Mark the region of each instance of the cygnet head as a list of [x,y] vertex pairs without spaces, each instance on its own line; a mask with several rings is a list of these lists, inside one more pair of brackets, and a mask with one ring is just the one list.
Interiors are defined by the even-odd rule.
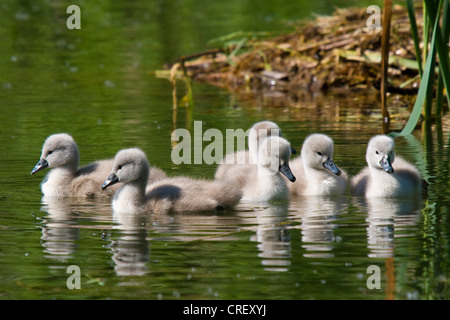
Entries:
[[394,151],[394,141],[391,137],[384,135],[378,135],[371,138],[368,145],[366,155],[366,160],[369,166],[370,167],[378,169],[383,170],[388,173],[393,173],[394,169],[392,166],[395,158]]
[[[258,149],[261,142],[268,137],[272,136],[276,136],[281,137],[282,133],[280,127],[275,123],[271,121],[261,121],[254,124],[250,129],[248,137],[248,143],[249,151],[252,157],[257,157]],[[296,153],[295,149],[291,148],[291,153]]]
[[64,133],[50,135],[44,142],[40,159],[31,172],[32,175],[43,169],[50,167],[50,168],[65,167],[75,171],[77,170],[79,162],[79,154],[77,145],[72,137],[68,134]]
[[257,146],[261,143],[261,141],[270,136],[281,136],[281,130],[278,125],[273,122],[269,121],[262,121],[254,124],[251,128],[249,134],[249,145],[251,144]]
[[280,137],[276,136],[271,136],[262,141],[258,153],[258,165],[263,167],[269,169],[272,174],[277,174],[275,173],[280,172],[288,178],[291,182],[295,182],[296,179],[291,170],[289,166],[289,159],[291,155],[291,147],[290,143],[286,140]]
[[147,158],[144,152],[138,148],[122,149],[117,153],[114,159],[114,162],[111,173],[102,186],[103,190],[119,182],[127,184],[128,183],[143,183],[145,185],[148,179],[150,168]]
[[254,157],[256,161],[256,159],[260,143],[268,137],[273,136],[281,136],[281,130],[278,125],[273,122],[269,121],[262,121],[256,123],[250,128],[248,136],[248,146],[251,157]]
[[304,164],[309,167],[319,170],[328,170],[336,175],[340,175],[341,171],[335,164],[332,159],[333,159],[334,145],[333,140],[329,137],[323,134],[310,134],[305,140],[302,147],[301,156]]

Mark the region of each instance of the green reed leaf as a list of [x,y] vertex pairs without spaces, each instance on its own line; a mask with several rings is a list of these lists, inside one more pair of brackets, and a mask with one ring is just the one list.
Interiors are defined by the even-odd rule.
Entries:
[[414,43],[414,45],[416,53],[416,57],[418,65],[419,74],[421,77],[423,73],[422,64],[422,60],[420,46],[420,42],[418,34],[418,30],[416,21],[415,16],[415,12],[413,0],[406,0],[407,9],[410,22],[412,35]]

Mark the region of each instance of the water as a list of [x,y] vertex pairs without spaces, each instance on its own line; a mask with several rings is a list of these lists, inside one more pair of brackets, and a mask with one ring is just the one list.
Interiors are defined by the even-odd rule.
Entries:
[[[414,139],[398,138],[396,151],[417,165],[430,184],[428,196],[418,203],[401,201],[369,203],[347,195],[333,199],[310,197],[292,199],[289,203],[265,204],[242,203],[234,209],[221,212],[128,217],[112,215],[110,203],[92,200],[54,203],[43,203],[39,185],[45,174],[30,176],[30,171],[38,160],[43,140],[52,133],[69,132],[79,144],[82,165],[101,158],[111,158],[120,148],[136,146],[144,149],[152,163],[172,175],[181,174],[212,179],[217,166],[204,164],[176,165],[171,162],[171,133],[174,128],[194,128],[193,121],[202,121],[203,132],[209,128],[246,130],[256,121],[269,118],[279,124],[285,136],[299,152],[305,136],[313,132],[327,133],[335,139],[335,163],[354,175],[365,165],[364,154],[368,139],[380,130],[379,103],[371,92],[367,96],[348,94],[307,97],[301,101],[286,100],[273,92],[243,96],[202,84],[193,83],[195,109],[180,108],[175,116],[172,112],[172,86],[167,80],[156,78],[152,72],[182,55],[202,50],[209,40],[236,31],[279,31],[289,29],[289,23],[312,12],[329,13],[329,5],[318,2],[314,8],[288,1],[268,1],[256,6],[251,1],[201,2],[202,11],[195,10],[198,3],[180,1],[117,3],[107,1],[81,2],[82,30],[65,29],[65,7],[49,1],[36,1],[30,4],[4,0],[0,6],[2,49],[0,53],[0,191],[0,299],[448,299],[449,237],[448,201],[449,153],[448,132],[416,133]],[[69,265],[79,266],[81,275],[81,289],[67,289]],[[380,270],[380,289],[367,287],[371,265]],[[408,117],[408,108],[400,107],[391,112],[399,119]],[[185,93],[180,82],[178,99]]]

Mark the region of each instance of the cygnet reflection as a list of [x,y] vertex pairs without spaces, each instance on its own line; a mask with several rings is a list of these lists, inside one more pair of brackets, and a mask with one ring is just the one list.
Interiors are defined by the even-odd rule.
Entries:
[[147,213],[121,213],[115,212],[113,215],[118,233],[114,235],[110,247],[113,254],[114,267],[117,275],[126,276],[139,276],[147,274],[150,270],[151,266],[150,259],[152,241],[204,241],[211,240],[218,241],[233,240],[237,239],[232,235],[236,232],[237,218],[231,215],[225,213],[221,215],[213,213],[190,213],[156,214],[152,215]]
[[249,240],[257,242],[257,247],[259,251],[258,257],[261,257],[261,263],[266,271],[277,271],[279,272],[288,271],[291,264],[292,253],[291,244],[291,238],[287,221],[289,204],[287,202],[277,203],[268,203],[260,204],[250,202],[244,202],[239,206],[240,216],[245,219],[246,224],[250,223],[252,225],[251,229],[256,232]]
[[47,217],[44,217],[42,227],[42,234],[41,239],[45,258],[52,259],[56,261],[65,263],[70,260],[71,256],[76,250],[77,246],[76,242],[79,238],[80,231],[77,226],[78,222],[78,218],[71,210],[70,205],[64,202],[55,201],[53,202],[45,202],[41,208],[41,210],[48,213]]
[[112,259],[114,263],[114,270],[118,276],[145,276],[149,271],[148,263],[150,259],[150,242],[148,239],[148,226],[150,215],[146,213],[128,214],[121,213],[121,214],[114,213],[113,217],[119,231],[119,233],[111,239],[110,249],[112,253]]
[[417,198],[413,199],[400,199],[378,198],[367,198],[364,200],[360,199],[363,204],[367,209],[367,216],[366,220],[368,224],[367,229],[367,244],[369,251],[368,256],[372,258],[388,258],[394,256],[394,239],[398,237],[403,237],[407,236],[407,229],[417,224],[421,207],[421,200]]
[[57,198],[44,196],[41,201],[42,205],[41,210],[47,213],[43,218],[41,223],[42,233],[41,237],[44,255],[47,258],[60,262],[66,263],[72,258],[78,247],[78,241],[80,238],[80,229],[84,227],[79,224],[80,216],[89,217],[89,220],[97,220],[102,222],[107,221],[110,214],[110,208],[109,204],[103,206],[101,202],[95,203],[95,212],[90,212],[93,203],[88,200],[82,201],[71,198]]
[[297,197],[291,203],[290,210],[294,210],[301,219],[302,241],[302,246],[306,251],[303,256],[310,258],[327,258],[334,257],[333,248],[334,250],[334,243],[339,242],[339,238],[335,236],[335,230],[337,226],[336,221],[341,213],[344,212],[347,205],[346,197],[333,197],[333,198],[321,196],[304,196]]

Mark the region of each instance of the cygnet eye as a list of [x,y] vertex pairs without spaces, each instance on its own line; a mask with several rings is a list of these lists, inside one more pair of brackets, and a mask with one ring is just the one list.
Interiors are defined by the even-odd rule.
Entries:
[[378,151],[374,152],[378,155],[380,153]]
[[121,170],[122,169],[122,165],[119,165],[118,168],[118,170]]
[[323,155],[321,152],[317,152],[318,155],[321,156]]

